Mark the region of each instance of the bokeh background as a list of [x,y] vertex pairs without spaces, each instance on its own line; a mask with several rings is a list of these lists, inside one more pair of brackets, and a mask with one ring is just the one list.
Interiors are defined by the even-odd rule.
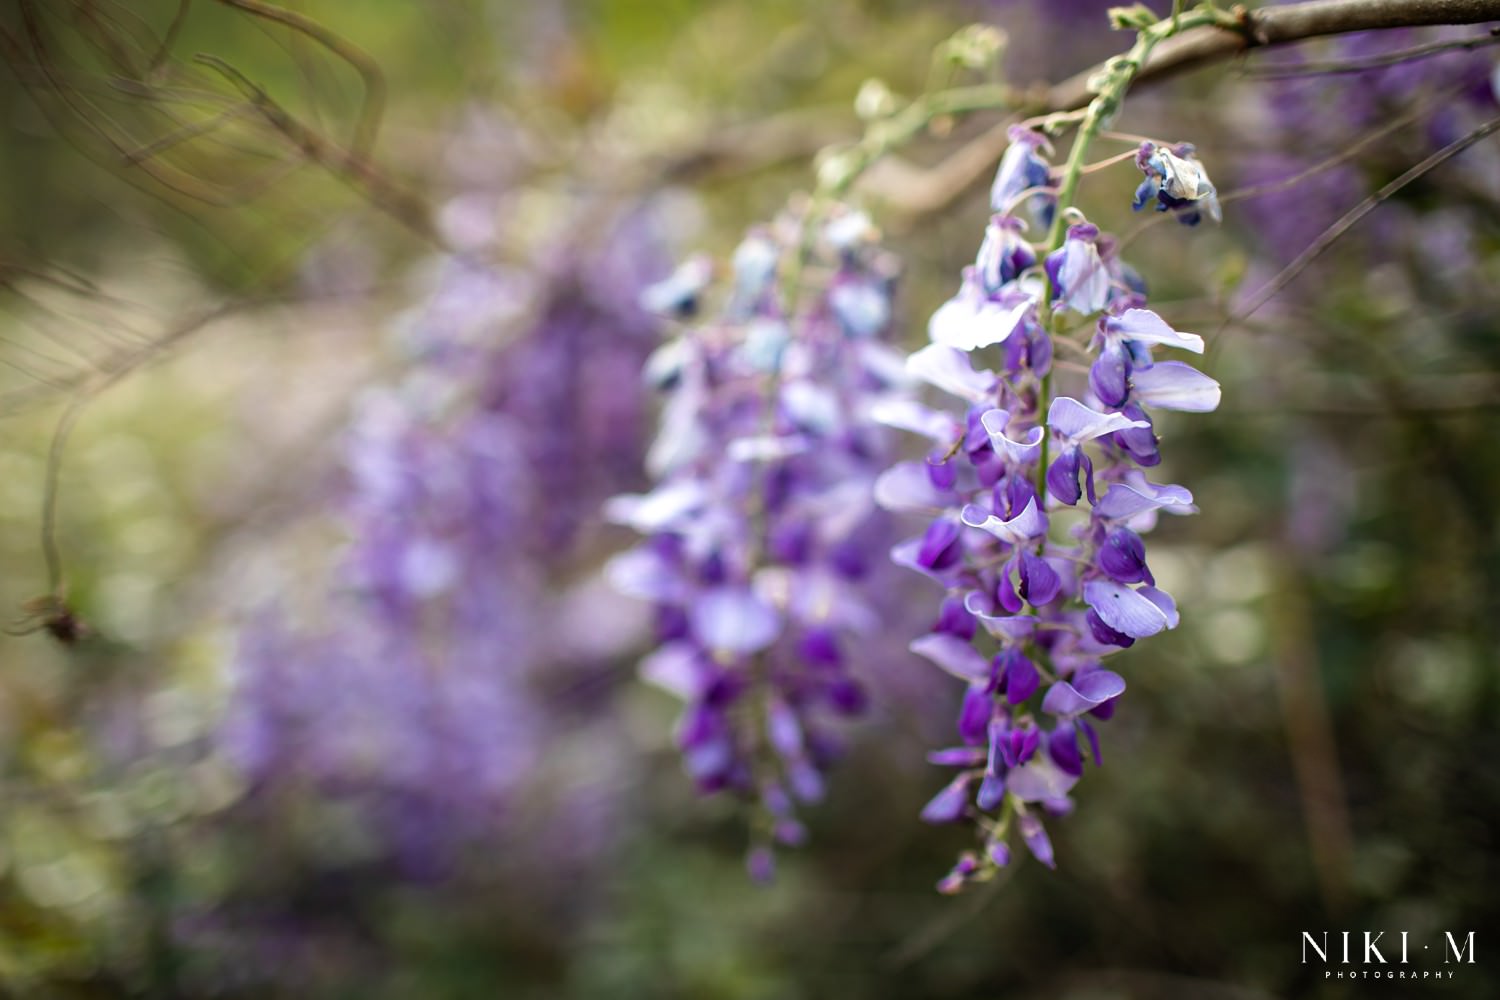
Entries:
[[[818,149],[859,135],[852,99],[870,77],[909,97],[949,79],[931,53],[965,23],[1002,25],[1011,40],[1000,72],[1014,83],[1059,79],[1124,46],[1096,3],[725,0],[257,4],[8,0],[0,8],[0,606],[16,609],[52,587],[42,542],[48,505],[68,601],[92,634],[67,645],[42,632],[0,638],[0,986],[15,996],[713,998],[1496,996],[1500,974],[1488,930],[1499,926],[1500,456],[1492,434],[1500,386],[1500,145],[1487,139],[1383,203],[1248,319],[1236,313],[1350,207],[1419,160],[1497,114],[1494,48],[1459,50],[1373,72],[1285,76],[1484,29],[1357,36],[1242,61],[1141,90],[1116,127],[1195,145],[1225,198],[1225,224],[1188,230],[1131,216],[1129,165],[1089,176],[1083,207],[1116,233],[1173,325],[1205,334],[1225,402],[1216,414],[1165,423],[1169,480],[1190,485],[1203,511],[1154,535],[1151,565],[1183,606],[1183,627],[1113,661],[1131,685],[1073,815],[1053,826],[1059,870],[1017,864],[1012,877],[949,899],[932,891],[965,835],[915,821],[943,777],[922,755],[947,739],[961,686],[903,650],[935,607],[926,583],[891,577],[889,634],[871,640],[861,666],[873,696],[803,849],[783,853],[772,887],[745,878],[743,817],[731,800],[695,796],[672,749],[673,700],[634,677],[651,637],[649,611],[609,591],[599,568],[632,540],[597,514],[605,497],[641,487],[655,404],[636,373],[662,333],[635,297],[691,250],[727,255],[746,228],[810,186]],[[914,348],[983,232],[987,173],[929,195],[920,178],[1004,122],[999,112],[940,122],[854,191],[903,260],[897,342]],[[1302,959],[1301,932],[1348,929],[1433,943],[1475,930],[1478,957],[1448,984],[1328,983]]]

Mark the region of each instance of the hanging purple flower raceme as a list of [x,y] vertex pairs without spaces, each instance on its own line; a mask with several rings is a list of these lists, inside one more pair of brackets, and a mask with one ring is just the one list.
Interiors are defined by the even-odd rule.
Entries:
[[[911,649],[965,683],[956,746],[932,753],[931,761],[959,771],[921,812],[927,823],[973,822],[982,841],[981,850],[965,852],[938,887],[946,893],[991,876],[1010,861],[1013,834],[1046,866],[1056,864],[1042,816],[1066,814],[1086,760],[1101,763],[1099,725],[1111,716],[1126,681],[1103,664],[1106,657],[1179,622],[1173,598],[1155,586],[1142,539],[1162,512],[1181,515],[1196,510],[1186,488],[1150,482],[1142,471],[1160,462],[1150,411],[1164,409],[1204,412],[1218,405],[1218,384],[1182,362],[1155,359],[1160,348],[1202,352],[1201,338],[1175,330],[1145,306],[1145,284],[1117,257],[1114,241],[1069,209],[1074,217],[1055,251],[1025,242],[1023,222],[1002,210],[992,218],[974,266],[965,270],[959,292],[932,315],[928,344],[908,358],[909,372],[959,401],[960,409],[930,408],[908,400],[881,407],[878,418],[931,440],[927,461],[899,463],[880,476],[875,493],[882,506],[927,517],[926,529],[893,549],[892,559],[929,577],[945,590],[933,627]],[[1184,149],[1143,161],[1161,172],[1151,192],[1214,214],[1213,187]],[[1081,317],[1096,318],[1089,377],[1064,386],[1068,373],[1054,369],[1052,331]],[[1044,148],[1038,140],[1021,137],[1022,154],[1008,153],[1002,166]]]
[[[806,836],[794,804],[818,802],[824,795],[825,772],[840,750],[832,720],[861,713],[867,697],[857,669],[857,637],[874,629],[878,618],[861,592],[871,543],[881,544],[871,485],[890,457],[887,431],[872,418],[877,409],[899,404],[907,381],[899,356],[878,341],[891,322],[894,267],[863,215],[838,208],[817,218],[788,215],[750,233],[735,252],[726,290],[709,289],[710,267],[702,257],[691,260],[669,279],[646,290],[642,300],[676,320],[681,330],[648,361],[645,375],[664,392],[660,431],[647,459],[656,484],[649,493],[616,496],[605,514],[649,537],[642,545],[614,559],[609,572],[620,589],[655,604],[660,646],[642,662],[642,675],[686,703],[675,734],[688,773],[703,791],[731,790],[756,804],[748,868],[761,881],[773,873],[773,845],[796,845]],[[712,296],[723,304],[711,311],[705,307]]]
[[[477,253],[434,260],[423,296],[404,317],[397,340],[407,366],[400,378],[360,395],[342,441],[343,483],[330,499],[346,544],[320,594],[328,598],[312,625],[295,627],[287,610],[264,611],[242,628],[222,744],[255,788],[274,800],[290,790],[358,805],[379,848],[408,871],[440,870],[467,847],[519,837],[516,803],[541,795],[547,803],[526,821],[613,809],[622,796],[601,784],[599,766],[561,782],[556,772],[568,766],[559,734],[587,728],[596,740],[616,738],[588,683],[641,634],[633,602],[565,576],[575,533],[607,496],[639,481],[646,396],[636,375],[655,343],[656,321],[635,304],[635,291],[662,258],[648,206],[625,214],[593,248],[572,244],[529,272],[488,263]],[[591,851],[582,838],[533,838],[521,847],[559,872],[584,863]],[[588,641],[573,640],[580,601],[588,603]]]

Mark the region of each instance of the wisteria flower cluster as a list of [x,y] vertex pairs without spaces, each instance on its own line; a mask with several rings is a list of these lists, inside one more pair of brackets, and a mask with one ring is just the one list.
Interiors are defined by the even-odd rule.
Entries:
[[[610,717],[555,691],[635,641],[628,600],[564,575],[584,510],[637,480],[646,398],[634,376],[654,345],[655,320],[635,305],[633,292],[666,259],[646,208],[612,226],[601,250],[573,245],[543,256],[546,265],[527,272],[488,263],[478,255],[437,258],[423,297],[402,317],[397,342],[410,366],[398,380],[360,393],[343,438],[337,526],[348,539],[331,577],[320,584],[328,605],[303,628],[283,606],[257,613],[240,632],[221,746],[264,800],[296,790],[321,802],[357,805],[374,848],[416,872],[443,868],[475,844],[493,844],[520,828],[516,806],[569,764],[556,733],[586,725],[597,742],[616,738]],[[525,822],[572,822],[570,838],[544,840],[554,869],[581,862],[607,837],[588,834],[617,803],[597,762],[585,787],[566,797],[551,789]],[[593,630],[588,640],[558,639],[575,593],[589,598]]]
[[689,774],[703,791],[731,790],[755,804],[748,867],[758,880],[772,876],[775,845],[796,845],[806,837],[794,804],[818,802],[824,794],[826,770],[840,749],[833,720],[860,713],[868,699],[858,670],[856,637],[874,627],[878,618],[862,590],[880,517],[872,502],[874,479],[891,459],[888,430],[874,421],[872,412],[904,396],[908,382],[899,356],[878,340],[890,325],[895,268],[863,213],[812,205],[751,232],[735,252],[722,305],[707,316],[713,268],[705,258],[690,259],[670,278],[646,290],[643,300],[681,328],[646,364],[647,378],[665,393],[660,432],[647,458],[656,485],[649,493],[618,496],[606,506],[606,515],[649,536],[642,545],[615,558],[609,571],[619,589],[655,603],[660,645],[642,664],[643,676],[686,702],[675,736]]
[[[892,559],[930,577],[945,591],[933,628],[911,648],[966,684],[957,726],[958,744],[929,758],[959,771],[925,808],[921,818],[934,824],[968,820],[977,827],[983,849],[964,852],[938,888],[951,893],[1008,865],[1014,833],[1048,867],[1055,863],[1043,816],[1066,814],[1086,760],[1102,762],[1098,726],[1111,717],[1127,683],[1103,661],[1112,654],[1179,623],[1173,598],[1155,585],[1142,538],[1161,515],[1195,512],[1189,490],[1147,478],[1160,457],[1152,410],[1211,411],[1221,397],[1218,383],[1183,362],[1157,359],[1158,349],[1203,352],[1201,337],[1176,330],[1147,306],[1145,283],[1119,257],[1114,241],[1058,199],[1057,175],[1043,160],[1048,147],[1041,135],[1020,130],[1003,160],[992,192],[993,214],[973,266],[965,269],[960,289],[929,321],[930,342],[908,358],[910,372],[958,401],[959,411],[899,399],[879,407],[877,418],[930,439],[927,461],[899,463],[880,476],[876,496],[884,507],[928,517],[923,534],[895,546]],[[1146,177],[1138,197],[1181,212],[1217,213],[1213,188],[1189,149],[1151,148],[1137,159]],[[1074,337],[1090,329],[1088,374],[1059,392],[1069,371],[1054,361],[1054,344],[1085,352]],[[1052,245],[1030,243],[1020,205],[1039,223],[1060,211]]]

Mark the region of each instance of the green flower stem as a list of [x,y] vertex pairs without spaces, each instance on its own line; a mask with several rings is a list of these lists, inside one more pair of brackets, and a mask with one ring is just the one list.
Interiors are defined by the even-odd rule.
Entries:
[[871,166],[888,152],[907,144],[935,120],[943,117],[989,110],[1010,109],[1024,104],[1024,95],[1014,87],[1001,84],[983,84],[946,89],[918,98],[893,115],[870,123],[859,142],[841,149],[827,151],[819,167],[819,191],[831,197],[840,196]]
[[[1175,3],[1171,17],[1140,27],[1134,44],[1129,51],[1108,61],[1092,83],[1096,95],[1088,106],[1074,139],[1059,187],[1052,225],[1047,237],[1045,253],[1059,250],[1065,240],[1068,212],[1074,204],[1090,145],[1108,126],[1120,109],[1126,92],[1142,70],[1156,45],[1180,32],[1206,26],[1235,27],[1235,16],[1206,4],[1184,12],[1180,1]],[[1050,277],[1044,278],[1044,294],[1039,309],[1043,328],[1051,334],[1054,318],[1050,305],[1054,291]],[[1050,435],[1043,435],[1036,485],[1039,495],[1045,497]],[[1045,415],[1051,400],[1051,369],[1041,381],[1038,411]]]

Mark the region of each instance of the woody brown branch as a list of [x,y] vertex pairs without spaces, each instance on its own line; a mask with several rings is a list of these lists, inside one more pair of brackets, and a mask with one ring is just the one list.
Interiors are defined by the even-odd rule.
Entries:
[[[1137,78],[1136,86],[1147,85],[1189,71],[1226,61],[1254,49],[1282,46],[1316,38],[1362,31],[1408,27],[1477,24],[1500,20],[1500,0],[1309,0],[1303,3],[1241,11],[1238,29],[1196,28],[1158,45]],[[889,156],[866,174],[861,187],[885,202],[890,210],[912,216],[940,211],[986,178],[1008,143],[1007,121],[976,137],[936,166],[923,170]],[[1014,110],[1029,116],[1085,108],[1093,96],[1086,83],[1103,68],[1096,65],[1057,84],[1018,89]]]

